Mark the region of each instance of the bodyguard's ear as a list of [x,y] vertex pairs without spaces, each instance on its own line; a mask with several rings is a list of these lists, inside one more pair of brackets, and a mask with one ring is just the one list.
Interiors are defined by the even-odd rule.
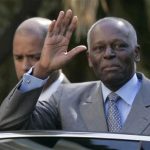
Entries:
[[87,51],[87,56],[89,67],[93,67],[90,56],[89,51]]
[[134,59],[136,63],[140,61],[140,46],[138,46],[140,45],[136,46],[134,55]]

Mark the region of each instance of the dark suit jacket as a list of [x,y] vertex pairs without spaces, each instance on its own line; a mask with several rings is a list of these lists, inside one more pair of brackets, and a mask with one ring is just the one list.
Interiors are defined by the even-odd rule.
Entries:
[[[19,83],[9,96],[5,99],[0,109],[0,130],[29,129],[61,129],[71,131],[87,131],[104,132],[108,132],[105,117],[102,94],[101,89],[101,81],[96,81],[94,82],[90,82],[70,84],[62,84],[57,91],[50,99],[49,102],[37,102],[37,100],[41,90],[41,88],[33,90],[26,93],[22,93],[16,89],[21,84]],[[134,100],[133,105],[125,123],[121,130],[121,133],[140,134],[146,135],[150,135],[150,80],[143,75],[138,73],[138,78],[142,81],[141,87],[139,91]]]

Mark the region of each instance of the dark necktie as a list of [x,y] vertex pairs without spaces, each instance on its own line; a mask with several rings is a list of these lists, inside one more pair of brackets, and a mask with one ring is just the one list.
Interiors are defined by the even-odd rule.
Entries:
[[119,111],[117,107],[116,103],[119,98],[119,97],[115,92],[114,94],[113,92],[109,94],[107,98],[108,98],[108,110],[107,117],[107,121],[109,132],[119,132],[121,128],[121,119]]

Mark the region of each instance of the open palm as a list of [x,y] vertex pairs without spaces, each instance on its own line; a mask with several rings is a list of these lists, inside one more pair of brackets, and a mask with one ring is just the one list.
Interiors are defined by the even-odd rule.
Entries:
[[41,57],[39,63],[38,61],[38,65],[45,70],[47,70],[47,72],[51,72],[57,69],[59,69],[61,68],[67,63],[75,56],[82,51],[83,51],[87,48],[85,46],[81,45],[76,47],[69,51],[68,52],[68,47],[72,34],[76,28],[77,24],[77,17],[73,15],[71,10],[67,10],[66,14],[62,11],[60,12],[58,17],[57,20],[53,20],[49,27],[49,30],[46,38],[44,44],[42,51]]

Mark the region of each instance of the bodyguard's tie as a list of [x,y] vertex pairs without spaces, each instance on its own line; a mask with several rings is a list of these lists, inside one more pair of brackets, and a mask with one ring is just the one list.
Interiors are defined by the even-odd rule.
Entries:
[[115,92],[114,94],[113,92],[109,94],[108,97],[108,108],[107,117],[107,121],[109,132],[119,132],[121,128],[121,119],[119,111],[117,107],[116,103],[119,98],[119,97]]

